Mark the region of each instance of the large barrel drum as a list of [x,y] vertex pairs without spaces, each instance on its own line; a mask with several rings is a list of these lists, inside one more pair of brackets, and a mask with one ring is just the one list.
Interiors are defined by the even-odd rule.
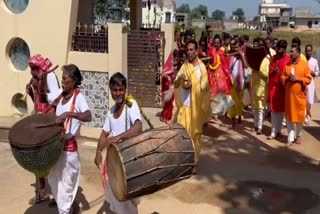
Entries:
[[196,163],[194,146],[191,138],[187,131],[180,125],[175,125],[171,127],[165,127],[149,130],[133,138],[114,144],[108,149],[107,160],[108,175],[112,191],[118,200],[122,201],[149,194],[169,186],[177,182],[192,176]]
[[48,175],[50,169],[57,161],[59,157],[63,150],[62,127],[55,125],[56,116],[52,112],[47,114],[37,114],[26,117],[16,123],[11,129],[9,133],[9,140],[11,147],[12,152],[15,158],[20,165],[27,170],[39,176],[44,176]]

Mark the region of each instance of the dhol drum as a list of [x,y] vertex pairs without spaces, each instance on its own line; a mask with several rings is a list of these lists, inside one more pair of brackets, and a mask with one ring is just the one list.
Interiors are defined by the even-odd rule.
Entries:
[[175,124],[171,127],[165,127],[148,130],[139,135],[116,144],[112,144],[108,150],[107,159],[108,176],[112,190],[117,199],[122,201],[152,193],[169,186],[177,182],[190,177],[194,174],[194,169],[196,165],[195,152],[193,143],[191,138],[187,131],[180,125]]
[[59,157],[63,150],[63,144],[62,131],[63,127],[57,126],[55,123],[56,117],[54,113],[49,113],[45,114],[37,114],[26,117],[16,123],[11,129],[9,133],[9,140],[11,147],[12,152],[16,160],[22,167],[40,177],[48,175],[50,169],[57,161]]

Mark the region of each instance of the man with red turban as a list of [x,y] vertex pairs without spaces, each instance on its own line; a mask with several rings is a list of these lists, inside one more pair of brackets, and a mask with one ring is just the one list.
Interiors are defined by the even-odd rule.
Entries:
[[[52,71],[56,69],[49,70],[52,65],[52,63],[48,58],[44,58],[42,55],[38,54],[33,56],[29,60],[29,66],[31,69],[31,73],[32,77],[29,83],[26,87],[27,92],[32,99],[34,103],[34,113],[46,113],[48,106],[63,92],[59,85],[58,79],[56,74]],[[36,178],[36,196],[29,201],[30,204],[38,203],[47,199],[46,194],[47,196],[46,185],[49,190],[49,186],[44,177],[39,177],[41,178]]]

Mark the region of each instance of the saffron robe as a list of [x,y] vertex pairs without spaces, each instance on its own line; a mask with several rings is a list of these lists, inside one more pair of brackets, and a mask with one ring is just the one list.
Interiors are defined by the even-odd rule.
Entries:
[[[294,123],[302,123],[305,121],[306,111],[307,100],[306,93],[306,86],[310,83],[312,78],[310,70],[307,62],[300,58],[299,58],[297,63],[290,63],[286,68],[285,72],[281,76],[281,81],[285,86],[285,92],[286,90],[285,99],[285,116],[288,121]],[[292,72],[294,68],[294,74],[297,78],[302,80],[302,83],[295,83],[289,80],[288,77]]]

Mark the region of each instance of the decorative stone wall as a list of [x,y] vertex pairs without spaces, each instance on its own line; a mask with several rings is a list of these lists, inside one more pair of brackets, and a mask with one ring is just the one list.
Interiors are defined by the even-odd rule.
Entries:
[[81,71],[84,79],[81,86],[81,90],[85,97],[87,101],[91,111],[92,115],[92,120],[90,123],[86,123],[85,126],[97,128],[102,128],[104,124],[106,117],[108,109],[109,88],[108,84],[109,80],[109,76],[108,73],[89,71]]

